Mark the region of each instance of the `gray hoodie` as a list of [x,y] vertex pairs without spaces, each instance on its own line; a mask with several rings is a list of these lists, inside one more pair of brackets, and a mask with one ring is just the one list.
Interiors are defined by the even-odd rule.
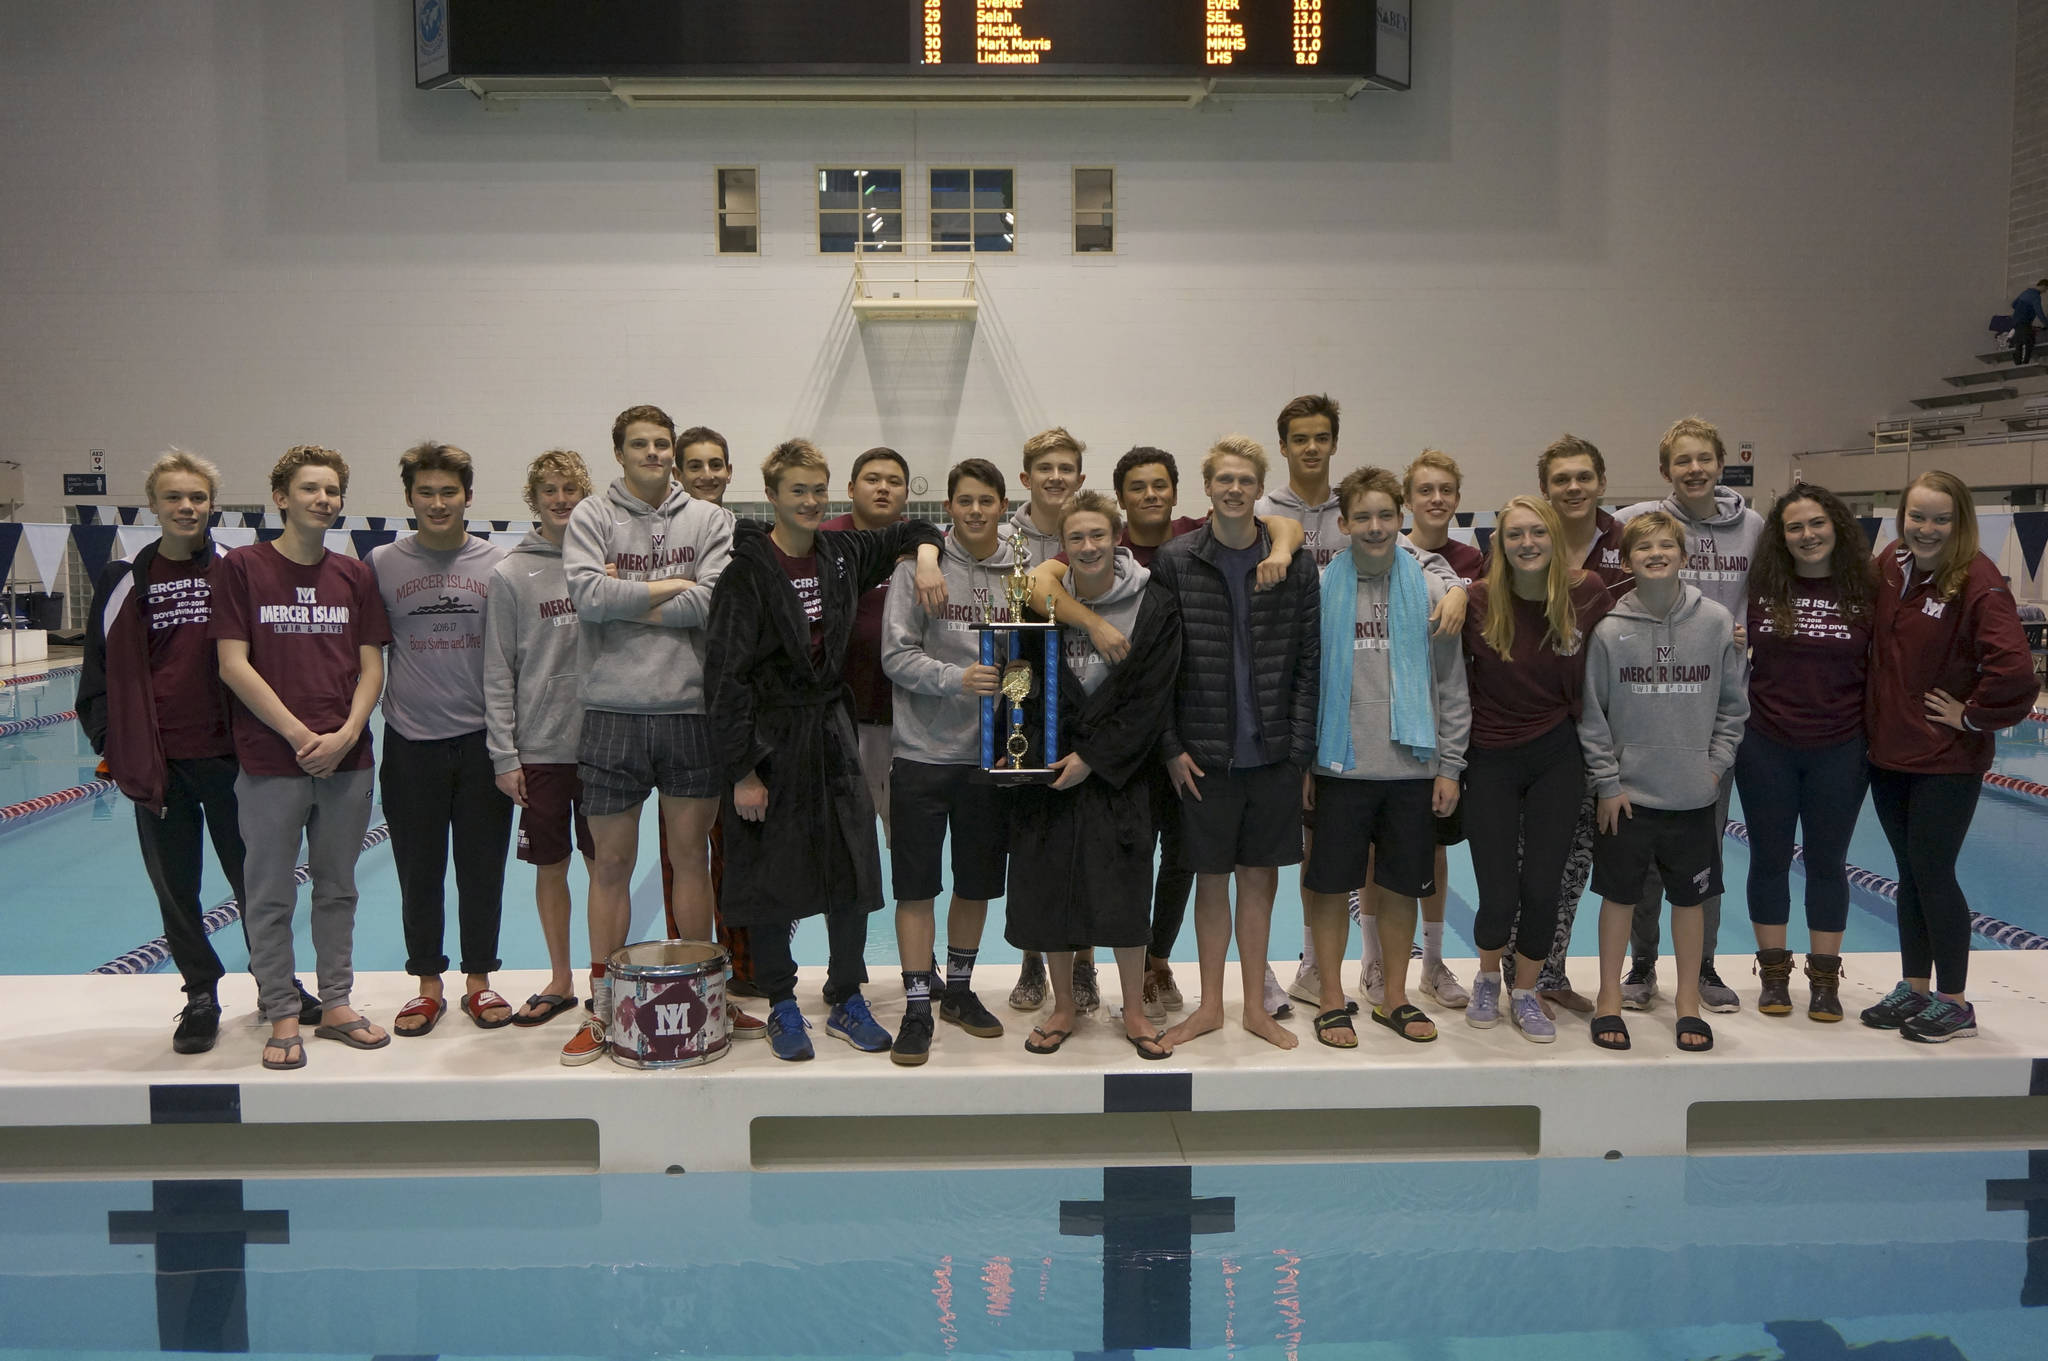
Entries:
[[1738,621],[1747,614],[1748,577],[1765,521],[1734,490],[1719,486],[1715,487],[1715,513],[1706,519],[1695,519],[1684,510],[1676,496],[1633,504],[1616,512],[1615,518],[1622,525],[1648,511],[1661,509],[1673,515],[1685,527],[1690,538],[1688,560],[1680,574],[1683,581],[1693,584],[1710,600],[1722,606]]
[[[702,633],[715,583],[731,555],[734,515],[673,485],[659,509],[634,497],[621,478],[600,497],[589,497],[577,506],[566,532],[563,557],[569,592],[579,616],[581,696],[585,708],[632,713],[701,713],[705,711]],[[685,577],[696,585],[662,605],[659,625],[640,622],[652,607],[647,581]],[[616,565],[617,579],[605,575],[606,564]]]
[[1732,614],[1689,584],[1681,583],[1679,598],[1666,619],[1649,614],[1637,594],[1624,595],[1594,629],[1587,643],[1585,697],[1578,731],[1589,776],[1600,798],[1626,793],[1633,806],[1678,811],[1710,806],[1728,781],[1749,712],[1744,649],[1734,641]]
[[1026,538],[1029,564],[1033,568],[1057,556],[1063,551],[1057,532],[1049,534],[1040,531],[1030,518],[1030,504],[1028,500],[1008,518],[1003,528],[1002,537],[1006,552],[1011,537],[1021,529]]
[[[1007,622],[1012,615],[1004,590],[1012,558],[1006,536],[988,559],[977,562],[950,532],[941,547],[940,564],[949,595],[940,619],[929,616],[916,598],[913,561],[898,564],[886,602],[881,633],[881,666],[894,687],[892,755],[923,764],[979,765],[980,700],[960,688],[965,668],[979,662],[981,634],[973,629],[981,621],[983,602],[991,604],[996,622]],[[998,635],[998,657],[1002,657],[1002,637]]]
[[[1108,590],[1099,597],[1091,598],[1076,594],[1077,599],[1128,638],[1132,636],[1150,571],[1139,564],[1128,549],[1118,548],[1113,555],[1113,574]],[[1067,624],[1061,628],[1061,643],[1065,662],[1075,673],[1085,694],[1091,695],[1109,675],[1113,665],[1097,651],[1087,631]],[[1070,588],[1076,583],[1071,572],[1066,580]]]
[[493,569],[486,609],[484,644],[484,689],[488,749],[496,774],[508,773],[524,764],[574,764],[577,758],[583,708],[578,692],[580,676],[578,615],[568,591],[561,550],[537,530],[531,532]]

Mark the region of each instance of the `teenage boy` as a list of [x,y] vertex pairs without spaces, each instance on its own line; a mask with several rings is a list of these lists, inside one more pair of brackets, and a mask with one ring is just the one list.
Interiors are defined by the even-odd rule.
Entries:
[[727,439],[717,431],[705,426],[694,426],[677,435],[676,477],[692,497],[721,507],[733,475]]
[[[239,905],[247,944],[244,852],[234,791],[236,774],[227,690],[220,683],[216,648],[210,639],[211,589],[222,554],[207,532],[220,474],[211,462],[174,447],[155,460],[144,483],[147,502],[163,533],[133,559],[110,562],[96,583],[76,704],[81,727],[123,794],[133,802],[144,867],[157,897],[167,945],[187,997],[173,1035],[173,1051],[186,1054],[210,1051],[217,1038],[220,1014],[216,988],[225,971],[206,934],[200,897],[205,839],[209,839]],[[304,1023],[319,1023],[321,1006],[294,981]]]
[[[1764,520],[1735,491],[1718,485],[1727,451],[1715,426],[1694,416],[1676,421],[1659,440],[1659,470],[1671,488],[1671,496],[1624,507],[1615,517],[1624,526],[1650,511],[1661,510],[1675,518],[1691,545],[1679,577],[1738,620],[1737,639],[1746,641],[1739,622],[1747,619],[1748,575]],[[1632,962],[1622,1002],[1631,1009],[1649,1009],[1657,993],[1655,965],[1659,946],[1659,915],[1666,888],[1653,861],[1636,907],[1631,939]],[[1716,1013],[1739,1011],[1739,996],[1721,980],[1714,965],[1722,903],[1718,890],[1702,903],[1703,945],[1699,983],[1701,1006]],[[1725,825],[1734,782],[1723,779],[1717,791],[1718,829]]]
[[981,698],[998,693],[999,667],[979,662],[983,607],[998,624],[1013,618],[1003,587],[1012,564],[1004,478],[989,461],[968,458],[949,471],[946,497],[953,526],[940,554],[946,603],[933,611],[913,592],[908,564],[898,565],[884,612],[881,667],[895,687],[891,788],[892,881],[907,1011],[892,1049],[892,1060],[907,1067],[925,1062],[933,1036],[935,904],[941,885],[941,853],[950,835],[953,892],[948,911],[946,976],[938,1016],[978,1038],[999,1038],[1004,1027],[971,990],[971,980],[990,900],[1003,895],[1006,881],[1007,815],[1001,789],[979,778]]
[[1258,564],[1270,551],[1270,541],[1254,514],[1268,468],[1264,448],[1246,436],[1230,436],[1215,445],[1204,460],[1202,477],[1213,507],[1208,525],[1170,542],[1154,559],[1154,577],[1176,597],[1185,626],[1173,721],[1161,740],[1161,752],[1180,800],[1183,861],[1196,874],[1195,921],[1202,984],[1199,1007],[1165,1037],[1172,1048],[1223,1024],[1222,985],[1232,930],[1231,880],[1237,881],[1236,935],[1245,999],[1244,1028],[1284,1049],[1298,1042],[1261,1005],[1270,923],[1279,867],[1301,862],[1301,779],[1314,755],[1319,657],[1319,590],[1309,554],[1296,554],[1282,583],[1262,593],[1252,589]]
[[1700,1053],[1713,1047],[1713,1030],[1700,1018],[1706,973],[1702,904],[1720,894],[1723,803],[1748,713],[1745,648],[1735,634],[1733,615],[1680,575],[1693,547],[1677,517],[1654,509],[1630,521],[1622,545],[1636,585],[1593,630],[1586,647],[1586,687],[1579,732],[1590,781],[1597,792],[1599,829],[1592,885],[1602,900],[1600,931],[1601,983],[1592,1026],[1594,1043],[1606,1049],[1627,1049],[1631,1043],[1623,1020],[1621,964],[1642,882],[1654,866],[1672,902],[1672,937],[1680,968],[1676,994],[1678,1048]]
[[1006,541],[1018,530],[1024,534],[1032,565],[1048,561],[1061,552],[1059,520],[1064,503],[1085,483],[1082,462],[1086,446],[1063,427],[1053,427],[1030,437],[1023,446],[1020,483],[1027,493],[1027,500],[1015,511],[1002,535]]
[[384,707],[386,742],[379,782],[399,881],[408,973],[418,979],[419,994],[397,1013],[392,1027],[400,1036],[425,1036],[445,1013],[445,885],[452,842],[457,888],[461,970],[466,976],[461,1008],[480,1029],[510,1025],[513,1009],[488,983],[497,968],[503,886],[513,804],[498,787],[487,744],[484,693],[484,617],[490,578],[505,551],[466,532],[466,514],[473,497],[474,467],[468,452],[430,440],[406,450],[399,460],[400,479],[418,531],[373,550],[366,561],[377,581],[392,632]]
[[902,554],[917,553],[919,568],[905,562],[898,595],[937,589],[939,534],[926,523],[899,522],[878,531],[820,532],[830,495],[827,461],[812,443],[796,438],[777,447],[762,464],[763,483],[775,517],[771,530],[744,522],[712,605],[707,658],[709,701],[722,777],[729,789],[727,913],[754,931],[757,977],[770,999],[769,1040],[776,1057],[797,1062],[814,1056],[796,1000],[797,967],[790,952],[791,929],[805,917],[823,914],[830,945],[826,1032],[867,1053],[890,1050],[891,1039],[862,998],[868,916],[882,906],[879,858],[842,675],[858,597],[892,572]]
[[[860,595],[843,674],[852,693],[861,768],[871,801],[881,821],[884,846],[890,844],[889,785],[893,688],[881,667],[881,631],[888,590],[887,581]],[[854,460],[847,488],[851,512],[824,521],[818,528],[825,531],[881,531],[901,521],[908,501],[908,462],[894,449],[878,446],[865,451]]]
[[494,569],[489,583],[484,640],[484,686],[488,747],[497,786],[521,811],[515,855],[535,867],[535,897],[552,973],[546,989],[529,997],[512,1019],[516,1026],[537,1026],[574,1007],[577,999],[570,943],[569,867],[572,848],[580,852],[590,873],[595,847],[583,806],[576,762],[582,721],[577,616],[563,567],[562,542],[575,507],[594,492],[590,475],[579,453],[556,448],[536,457],[527,469],[523,498],[536,518],[535,527]]
[[[1116,546],[1128,551],[1137,565],[1149,570],[1161,545],[1206,524],[1202,517],[1174,517],[1178,488],[1178,469],[1172,454],[1148,445],[1127,450],[1114,467],[1113,481],[1125,524]],[[1156,1021],[1185,1007],[1172,971],[1169,958],[1184,920],[1194,875],[1179,866],[1179,819],[1177,815],[1154,817],[1159,852],[1144,992],[1145,1015]],[[1098,654],[1111,665],[1122,662],[1130,647],[1123,631],[1075,598],[1065,587],[1068,565],[1063,555],[1033,567],[1034,600],[1052,596],[1058,619],[1085,631]],[[1256,589],[1264,590],[1282,580],[1304,537],[1301,523],[1281,514],[1261,518],[1274,548],[1259,567]],[[1149,771],[1154,809],[1175,810],[1177,800],[1162,767],[1155,762]],[[1277,986],[1266,989],[1267,1010],[1277,1016],[1290,1010]],[[1025,981],[1029,981],[1039,955],[1027,951]]]
[[[1375,920],[1384,968],[1383,999],[1372,1006],[1372,1019],[1412,1042],[1434,1040],[1436,1026],[1406,999],[1406,978],[1420,900],[1438,892],[1434,824],[1457,807],[1471,721],[1460,639],[1430,634],[1429,611],[1448,589],[1401,548],[1402,487],[1390,471],[1366,467],[1349,474],[1338,487],[1342,526],[1353,547],[1330,562],[1321,579],[1319,718],[1315,769],[1303,784],[1304,805],[1329,818],[1331,833],[1314,841],[1302,874],[1305,912],[1319,959],[1340,960],[1345,956],[1350,897],[1377,889]],[[1320,977],[1316,1038],[1326,1045],[1351,1049],[1358,1042],[1336,969]]]
[[[730,554],[734,517],[711,503],[695,499],[673,482],[675,425],[661,409],[643,404],[622,411],[613,423],[612,444],[622,475],[602,494],[576,506],[564,537],[563,566],[579,623],[580,698],[585,712],[578,753],[578,772],[597,856],[588,903],[593,1011],[562,1051],[564,1064],[587,1064],[606,1051],[613,998],[606,968],[610,955],[626,942],[642,806],[650,792],[657,792],[676,870],[669,908],[682,939],[705,941],[713,936],[713,912],[706,849],[721,783],[704,704],[702,632],[715,584]],[[766,1025],[727,1002],[733,1038],[762,1038]]]
[[262,1013],[271,1026],[261,1056],[266,1069],[303,1069],[306,1061],[300,1034],[302,1004],[292,976],[297,853],[303,833],[311,879],[311,929],[323,1014],[315,1035],[365,1049],[386,1046],[390,1035],[360,1015],[351,1003],[353,926],[357,898],[354,871],[373,806],[372,742],[366,728],[383,686],[383,647],[391,634],[374,578],[366,564],[326,551],[324,537],[343,507],[350,469],[339,453],[315,446],[296,446],[278,460],[269,476],[273,502],[284,520],[279,537],[231,551],[217,569],[209,634],[216,642],[220,677],[235,697],[231,725],[240,769],[235,792],[244,847],[245,920]]

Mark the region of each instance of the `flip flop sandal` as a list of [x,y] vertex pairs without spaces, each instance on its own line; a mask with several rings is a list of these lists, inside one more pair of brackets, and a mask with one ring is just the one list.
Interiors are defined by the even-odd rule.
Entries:
[[514,1014],[511,1023],[521,1027],[539,1026],[561,1014],[576,1007],[578,998],[549,993],[532,995],[525,1004],[525,1008],[542,1007],[538,1013]]
[[1043,1035],[1048,1043],[1036,1043],[1033,1038],[1027,1037],[1023,1047],[1031,1054],[1048,1055],[1057,1052],[1072,1032],[1065,1030],[1047,1030],[1035,1026],[1032,1032],[1033,1036]]
[[301,1037],[295,1034],[287,1037],[265,1036],[263,1040],[263,1048],[268,1049],[273,1047],[281,1049],[288,1055],[283,1061],[274,1061],[267,1058],[262,1058],[262,1066],[267,1069],[280,1071],[301,1069],[306,1067],[307,1062]]
[[1632,1047],[1632,1042],[1623,1018],[1617,1014],[1595,1016],[1590,1023],[1593,1044],[1607,1050],[1626,1051]]
[[1439,1037],[1435,1032],[1425,1035],[1410,1034],[1406,1027],[1419,1021],[1433,1025],[1428,1016],[1412,1004],[1404,1003],[1389,1014],[1379,1007],[1373,1007],[1370,1013],[1372,1019],[1408,1041],[1418,1043],[1432,1042]]
[[431,1032],[448,1008],[444,999],[434,999],[423,995],[417,997],[400,1009],[395,1019],[417,1016],[425,1017],[424,1023],[416,1029],[407,1029],[394,1026],[392,1032],[405,1037],[421,1037]]
[[486,1020],[483,1012],[499,1008],[511,1010],[510,1005],[503,997],[492,989],[486,988],[473,993],[465,993],[459,1005],[479,1028],[490,1030],[504,1027],[511,1024],[515,1018],[512,1014],[498,1021]]
[[389,1044],[391,1035],[387,1034],[373,1041],[354,1038],[357,1034],[372,1028],[372,1023],[364,1018],[358,1018],[335,1025],[324,1025],[313,1031],[316,1037],[340,1042],[357,1049],[379,1049]]
[[[1676,1026],[1677,1046],[1682,1053],[1703,1053],[1712,1049],[1714,1044],[1713,1031],[1708,1023],[1699,1018],[1686,1017],[1678,1019]],[[1704,1037],[1704,1043],[1689,1045],[1684,1042],[1688,1036]]]
[[[1334,1009],[1323,1013],[1315,1018],[1315,1032],[1318,1042],[1328,1047],[1343,1049],[1353,1049],[1357,1047],[1357,1038],[1352,1018],[1356,1008],[1353,1003],[1350,1007]],[[1339,1027],[1351,1033],[1351,1042],[1347,1044],[1327,1038],[1326,1032]]]
[[1163,1060],[1171,1057],[1170,1052],[1162,1047],[1163,1032],[1156,1032],[1152,1035],[1135,1037],[1127,1034],[1125,1037],[1143,1060]]

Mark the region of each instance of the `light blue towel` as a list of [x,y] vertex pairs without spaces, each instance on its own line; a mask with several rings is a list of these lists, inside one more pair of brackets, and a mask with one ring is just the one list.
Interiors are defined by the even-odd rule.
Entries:
[[[1407,748],[1421,765],[1432,761],[1437,744],[1430,659],[1429,590],[1422,568],[1411,552],[1397,548],[1389,582],[1390,736],[1394,742]],[[1316,763],[1319,767],[1343,774],[1357,764],[1349,715],[1357,605],[1357,565],[1349,551],[1336,555],[1322,573],[1321,660]]]

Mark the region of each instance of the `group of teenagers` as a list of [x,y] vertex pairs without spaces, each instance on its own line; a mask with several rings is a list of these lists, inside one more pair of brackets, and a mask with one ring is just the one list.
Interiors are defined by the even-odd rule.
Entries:
[[[1657,450],[1669,496],[1608,513],[1602,452],[1567,434],[1537,456],[1536,489],[1499,509],[1487,553],[1452,537],[1463,475],[1442,451],[1333,479],[1340,406],[1308,394],[1277,415],[1285,486],[1256,439],[1224,437],[1199,464],[1208,515],[1177,518],[1181,470],[1170,453],[1141,445],[1117,460],[1110,494],[1084,489],[1084,444],[1058,427],[1025,442],[1016,510],[1000,468],[969,457],[946,474],[947,531],[906,517],[908,462],[884,447],[855,459],[837,518],[828,461],[808,440],[781,443],[760,466],[773,522],[738,519],[721,505],[733,468],[724,437],[635,405],[611,427],[619,476],[600,493],[578,453],[550,449],[525,471],[534,529],[510,550],[467,532],[476,471],[466,451],[433,441],[405,451],[398,471],[417,529],[354,560],[324,547],[348,494],[349,464],[329,448],[295,446],[271,470],[277,537],[226,552],[209,535],[219,471],[185,450],[162,455],[145,486],[163,536],[98,580],[77,707],[84,730],[135,807],[143,856],[186,995],[172,1047],[201,1053],[217,1041],[223,968],[201,921],[202,843],[209,838],[239,902],[273,1070],[305,1066],[301,1029],[361,1049],[428,1034],[448,1012],[445,883],[453,849],[462,1013],[482,1029],[577,1018],[562,1063],[605,1055],[614,1006],[606,962],[627,940],[643,804],[657,795],[668,932],[726,947],[729,1032],[793,1061],[814,1056],[791,947],[800,920],[824,917],[826,1034],[908,1066],[928,1060],[939,1021],[986,1040],[1006,1033],[972,981],[992,898],[1025,962],[1009,1006],[1039,1016],[1023,1047],[1050,1055],[1101,1005],[1093,952],[1115,958],[1125,1039],[1152,1060],[1223,1026],[1227,954],[1236,942],[1246,1030],[1287,1049],[1297,1000],[1324,1046],[1361,1043],[1340,973],[1357,920],[1365,1017],[1408,1042],[1439,1035],[1414,995],[1547,1044],[1562,1012],[1587,1016],[1595,1046],[1630,1048],[1625,1012],[1655,1006],[1662,902],[1669,901],[1677,1048],[1710,1050],[1709,1013],[1739,1009],[1715,965],[1729,792],[1743,793],[1760,1012],[1791,1015],[1790,865],[1804,867],[1809,1018],[1839,1021],[1849,838],[1867,793],[1896,855],[1902,979],[1861,1021],[1927,1043],[1976,1033],[1966,986],[1971,916],[1955,872],[1997,730],[2026,716],[2037,688],[2012,594],[1978,543],[1970,490],[1945,471],[1914,478],[1881,555],[1839,497],[1802,481],[1760,516],[1720,483],[1724,441],[1704,420],[1674,423]],[[1003,690],[1009,577],[1029,570],[1028,611],[1059,629],[1056,740],[1041,784],[994,782],[982,768],[983,703]],[[384,706],[381,788],[416,996],[383,1028],[352,1005],[355,867],[373,816],[371,713]],[[514,812],[519,858],[532,864],[552,979],[518,1008],[492,989]],[[1472,854],[1479,967],[1468,990],[1442,958],[1447,846]],[[868,918],[892,899],[905,1006],[893,1036],[864,1000]],[[1267,963],[1279,868],[1300,864],[1304,920],[1300,968],[1284,989]],[[1589,879],[1600,900],[1600,982],[1589,1000],[1565,976],[1574,912]],[[579,852],[589,873],[587,1002],[577,996],[568,871]],[[292,932],[303,845],[318,994],[296,975]],[[1201,982],[1191,1010],[1169,964],[1191,897]],[[936,907],[951,872],[942,969]],[[891,849],[885,900],[875,823]]]

